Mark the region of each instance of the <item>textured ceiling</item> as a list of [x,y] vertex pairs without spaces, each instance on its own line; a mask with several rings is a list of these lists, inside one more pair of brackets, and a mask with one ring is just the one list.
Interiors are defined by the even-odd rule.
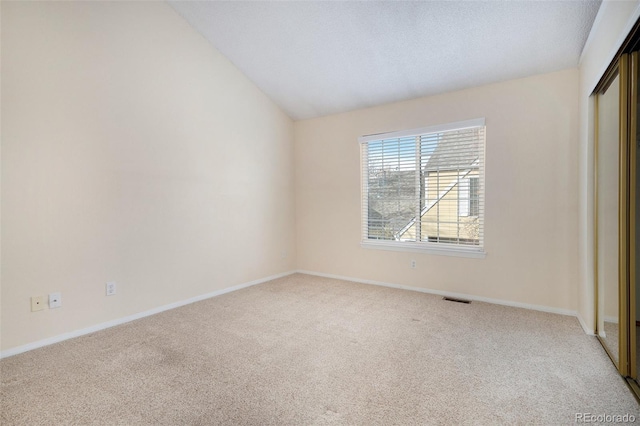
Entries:
[[600,5],[600,1],[424,1],[418,2],[372,1],[222,2],[169,2],[181,15],[294,119],[310,118],[537,74],[575,67]]

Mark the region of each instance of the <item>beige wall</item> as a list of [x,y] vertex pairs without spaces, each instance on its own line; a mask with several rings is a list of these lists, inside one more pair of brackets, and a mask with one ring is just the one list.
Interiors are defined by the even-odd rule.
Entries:
[[612,1],[603,2],[583,52],[580,64],[580,81],[579,96],[580,118],[579,127],[580,135],[578,152],[579,164],[579,240],[578,244],[579,260],[578,315],[585,328],[592,333],[595,328],[593,245],[594,228],[593,173],[593,102],[589,97],[598,81],[631,28],[638,16],[639,0],[622,2]]
[[[295,269],[292,121],[164,2],[104,3],[86,2],[2,3],[2,297],[1,348],[5,350],[242,283]],[[63,308],[30,313],[30,297],[56,291],[62,291]],[[118,284],[118,295],[105,297],[105,282],[113,280]]]
[[[312,271],[460,293],[569,310],[577,309],[586,327],[594,327],[592,256],[592,137],[588,96],[637,13],[638,1],[604,3],[577,72],[570,70],[294,123],[165,3],[1,3],[2,100],[1,279],[0,349],[5,350],[296,268]],[[358,136],[482,117],[487,117],[485,260],[360,249],[360,185]],[[29,297],[62,291],[63,308],[30,313]],[[105,281],[118,281],[118,295],[104,297]]]
[[[297,263],[299,269],[363,279],[465,294],[567,310],[576,310],[577,260],[577,210],[578,70],[568,70],[450,93],[294,123],[295,141],[297,238]],[[481,117],[486,117],[486,198],[485,245],[488,255],[483,259],[460,258],[417,253],[374,250],[360,248],[360,173],[358,137],[362,135],[435,125]],[[409,268],[412,258],[418,263],[415,269]]]

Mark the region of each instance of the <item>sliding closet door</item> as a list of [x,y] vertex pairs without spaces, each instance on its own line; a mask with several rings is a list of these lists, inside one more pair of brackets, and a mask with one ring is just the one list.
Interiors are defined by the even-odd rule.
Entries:
[[640,19],[636,24],[600,80],[592,94],[595,108],[594,147],[594,198],[595,202],[594,211],[594,272],[596,288],[596,311],[597,315],[596,332],[600,341],[622,375],[640,399],[639,377],[640,369],[640,168],[640,46]]
[[602,90],[596,96],[596,112],[597,116],[596,147],[596,264],[598,322],[597,327],[598,335],[617,367],[620,359],[619,344],[620,340],[619,307],[619,235],[620,149],[620,126],[620,74],[616,71]]
[[640,225],[640,196],[638,192],[640,188],[640,175],[638,168],[640,161],[640,152],[638,148],[640,141],[640,132],[638,127],[640,110],[638,103],[640,99],[640,55],[637,51],[630,54],[629,105],[628,113],[629,121],[629,180],[630,184],[629,215],[629,284],[627,296],[628,300],[628,327],[629,369],[628,374],[635,382],[634,391],[639,391],[637,386],[639,365],[637,346],[640,342],[638,338],[640,319],[640,274],[638,274],[638,265],[640,265]]
[[620,77],[617,72],[609,84],[596,98],[598,119],[596,160],[597,158],[597,207],[596,211],[597,233],[597,271],[598,293],[598,335],[617,366],[619,360],[619,276],[618,272],[619,262],[619,237],[618,233],[619,221],[618,199],[619,191],[619,158],[620,154],[619,145],[619,123]]
[[596,206],[595,259],[597,294],[597,334],[603,345],[623,376],[637,375],[635,323],[635,303],[631,305],[630,300],[635,300],[636,265],[636,218],[638,203],[636,192],[638,187],[637,158],[638,153],[636,138],[637,129],[638,53],[621,55],[616,64],[604,78],[595,93],[596,121],[595,142]]

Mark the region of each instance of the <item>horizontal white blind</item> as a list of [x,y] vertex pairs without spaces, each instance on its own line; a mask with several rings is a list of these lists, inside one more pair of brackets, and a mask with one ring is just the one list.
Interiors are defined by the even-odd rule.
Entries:
[[485,121],[484,117],[479,119],[475,119],[450,123],[430,126],[416,129],[404,130],[398,131],[367,135],[359,137],[359,142],[364,143],[384,139],[390,139],[408,137],[413,137],[421,135],[441,133],[453,130],[461,130],[469,128],[485,127]]
[[372,241],[433,245],[454,247],[483,248],[484,234],[484,159],[485,129],[483,120],[475,120],[458,129],[451,125],[440,126],[431,132],[404,131],[380,135],[378,139],[371,136],[361,138],[362,182],[362,228],[363,242]]

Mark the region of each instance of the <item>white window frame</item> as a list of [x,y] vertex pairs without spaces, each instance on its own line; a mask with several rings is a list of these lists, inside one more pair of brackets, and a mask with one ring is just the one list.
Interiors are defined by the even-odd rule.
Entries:
[[[361,225],[362,233],[361,248],[394,251],[400,251],[417,252],[449,256],[476,258],[482,258],[486,257],[485,246],[485,239],[483,234],[479,246],[448,245],[444,243],[423,241],[418,242],[383,240],[370,239],[364,234],[368,228],[366,221],[368,222],[368,189],[364,177],[367,172],[368,160],[361,155],[361,197],[362,203],[361,210],[363,223]],[[464,129],[476,127],[485,127],[485,118],[475,119],[414,129],[368,135],[357,138],[360,144],[366,144],[370,142],[390,139],[410,137]],[[482,189],[482,206],[486,194],[485,179],[485,160],[480,170],[479,184]],[[482,147],[483,160],[485,158],[486,144],[486,138]],[[481,214],[484,229],[484,208]],[[470,214],[470,205],[467,206]]]

